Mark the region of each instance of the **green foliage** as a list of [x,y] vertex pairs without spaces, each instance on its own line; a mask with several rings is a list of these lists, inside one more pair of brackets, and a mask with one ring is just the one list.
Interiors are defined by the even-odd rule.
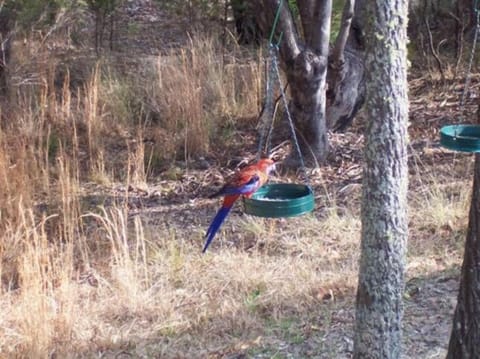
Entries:
[[291,344],[296,345],[300,345],[306,340],[301,328],[302,324],[297,318],[285,317],[277,320],[267,320],[267,330],[276,336]]
[[290,10],[291,11],[294,18],[298,18],[299,16],[299,11],[297,2],[294,0],[289,0],[288,3]]
[[48,158],[51,163],[54,163],[55,159],[60,148],[60,140],[59,136],[55,133],[52,133],[48,139],[47,146]]
[[89,9],[95,13],[101,13],[104,15],[102,16],[107,16],[113,12],[118,6],[120,2],[121,1],[115,0],[86,0],[87,6],[88,4]]
[[13,16],[16,20],[21,29],[29,29],[35,26],[50,25],[54,23],[56,15],[59,9],[68,6],[71,2],[64,0],[8,0],[5,4],[6,9],[10,10]]
[[257,311],[258,303],[262,290],[261,288],[256,288],[251,292],[250,292],[245,300],[245,304],[249,311],[253,312]]
[[188,17],[192,21],[199,21],[209,19],[220,19],[222,15],[224,10],[224,6],[223,2],[219,1],[203,0],[192,0],[188,1],[180,0],[155,0],[162,4],[166,9],[171,11],[177,14],[182,15]]
[[[331,31],[330,41],[334,42],[339,32],[341,25],[341,21],[343,9],[345,1],[343,0],[333,0],[332,3]],[[296,0],[288,0],[288,5],[294,19],[298,22],[300,14],[298,4]],[[245,3],[245,0],[234,0],[234,3]]]
[[344,5],[344,1],[342,0],[333,0],[332,5],[331,29],[330,42],[334,42],[336,39],[338,35],[341,26],[342,14]]
[[116,10],[123,0],[81,0],[77,1],[67,0],[6,0],[2,11],[7,12],[12,22],[16,22],[21,30],[26,31],[51,26],[55,23],[57,15],[61,10],[66,10],[81,7],[86,8],[95,13],[100,13],[106,17]]

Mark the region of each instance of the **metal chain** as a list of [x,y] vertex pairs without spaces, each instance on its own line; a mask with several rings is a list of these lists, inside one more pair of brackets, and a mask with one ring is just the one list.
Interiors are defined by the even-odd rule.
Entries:
[[[274,72],[274,68],[272,65],[275,54],[274,50],[271,46],[269,50],[269,55],[267,59],[266,64],[268,70],[267,75],[265,101],[265,103],[262,115],[262,120],[259,143],[257,153],[257,161],[260,159],[264,151],[265,146],[266,148],[267,155],[269,155],[270,147],[270,135],[273,127],[274,105]],[[268,138],[267,135],[267,130],[268,132]]]
[[278,5],[274,20],[272,26],[272,27],[269,38],[269,44],[273,44],[273,39],[278,22],[280,17],[281,9],[283,5],[283,0],[280,0],[280,1]]
[[[280,16],[283,0],[280,0],[277,8],[269,38],[269,55],[266,62],[267,71],[266,72],[267,79],[265,93],[266,91],[265,100],[265,104],[261,114],[262,120],[262,128],[260,132],[260,136],[256,159],[259,160],[264,152],[264,145],[268,156],[270,153],[270,143],[273,126],[273,118],[274,114],[273,107],[274,85],[274,72],[275,70],[272,64],[276,56],[275,49],[273,45],[273,39]],[[280,38],[278,43],[280,43]]]
[[306,168],[304,160],[296,134],[295,129],[292,118],[286,98],[285,92],[282,83],[279,69],[277,59],[278,47],[271,45],[274,50],[275,55],[272,59],[272,67],[274,68],[274,72],[280,89],[280,93],[285,112],[287,117],[290,130],[292,134],[293,142],[296,151],[299,157],[302,173],[303,171],[307,183],[310,183],[307,175]]
[[[266,142],[266,146],[267,154],[270,150],[270,146],[271,134],[273,129],[274,111],[273,96],[274,98],[274,80],[276,79],[279,86],[280,95],[288,121],[289,127],[292,134],[293,142],[294,146],[299,158],[302,171],[309,186],[309,179],[307,175],[305,163],[296,134],[292,118],[286,98],[285,91],[282,83],[277,59],[279,45],[283,36],[283,31],[279,36],[277,44],[273,44],[273,39],[278,22],[280,17],[281,9],[283,5],[283,0],[280,0],[277,9],[269,38],[269,55],[266,63],[269,68],[267,72],[265,107],[262,115],[263,119],[261,134],[258,147],[257,156],[257,160],[259,160],[262,154]],[[268,128],[268,137],[266,140],[267,132]]]

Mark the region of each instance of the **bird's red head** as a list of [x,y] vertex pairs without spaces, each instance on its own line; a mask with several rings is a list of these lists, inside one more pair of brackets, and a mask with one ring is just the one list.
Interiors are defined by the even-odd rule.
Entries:
[[260,159],[257,164],[261,170],[267,172],[265,173],[269,174],[275,170],[275,161],[269,158],[262,158],[264,159]]

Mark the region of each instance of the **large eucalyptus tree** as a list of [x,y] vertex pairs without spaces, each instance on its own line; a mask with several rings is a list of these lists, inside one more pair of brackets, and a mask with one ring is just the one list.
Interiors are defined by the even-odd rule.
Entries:
[[404,272],[408,233],[407,206],[407,185],[408,179],[407,156],[408,99],[407,94],[407,24],[408,0],[371,0],[366,3],[365,50],[366,101],[365,106],[367,122],[365,137],[365,160],[363,178],[361,252],[356,308],[356,319],[354,349],[354,358],[389,359],[400,358],[402,317],[403,313],[402,302],[404,286]]
[[267,29],[272,28],[278,11],[278,25],[276,29],[276,40],[282,35],[282,40],[279,47],[279,51],[287,79],[290,86],[291,100],[290,109],[300,136],[299,137],[303,150],[308,149],[307,155],[313,154],[319,162],[324,161],[327,155],[328,145],[325,113],[326,97],[326,78],[328,62],[332,0],[317,1],[309,0],[297,0],[303,32],[298,32],[294,19],[286,1],[280,0],[264,0],[259,3],[260,8],[258,13],[261,17],[260,23]]
[[291,97],[290,110],[295,123],[303,153],[308,156],[313,156],[320,162],[325,161],[328,151],[327,126],[337,129],[347,126],[363,102],[363,69],[361,35],[361,27],[351,27],[355,0],[346,0],[341,29],[334,45],[331,50],[330,39],[332,0],[295,0],[296,13],[292,14],[292,8],[287,0],[263,0],[256,3],[258,20],[264,34],[268,34],[272,28],[279,10],[279,19],[274,38],[281,39],[279,50],[282,66],[289,84]]

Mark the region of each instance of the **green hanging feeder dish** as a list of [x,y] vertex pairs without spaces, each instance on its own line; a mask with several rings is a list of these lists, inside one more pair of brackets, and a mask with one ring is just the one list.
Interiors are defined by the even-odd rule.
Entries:
[[251,198],[244,198],[245,213],[260,217],[277,218],[298,216],[310,212],[314,209],[314,197],[312,189],[306,185],[282,183],[276,184],[269,184],[262,187],[253,194]]
[[480,152],[480,125],[464,124],[462,125],[448,125],[441,128],[440,133],[440,142],[442,146],[451,150],[465,152]]

